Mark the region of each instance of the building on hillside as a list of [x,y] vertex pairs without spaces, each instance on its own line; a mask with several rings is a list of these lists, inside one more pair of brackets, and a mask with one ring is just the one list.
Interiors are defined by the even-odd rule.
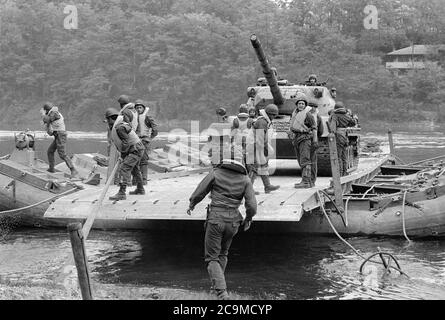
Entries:
[[396,73],[402,73],[411,70],[425,69],[425,62],[435,62],[444,65],[445,61],[445,45],[414,45],[404,48],[388,53],[385,57],[386,69]]

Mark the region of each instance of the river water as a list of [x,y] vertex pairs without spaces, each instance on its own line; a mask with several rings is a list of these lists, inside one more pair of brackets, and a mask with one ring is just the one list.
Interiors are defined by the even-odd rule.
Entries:
[[[348,238],[349,242],[365,256],[375,253],[378,249],[395,255],[402,268],[410,277],[400,276],[395,271],[385,275],[383,268],[377,265],[367,265],[363,275],[358,272],[363,260],[336,237],[314,237],[290,235],[269,235],[249,233],[239,233],[232,244],[226,275],[229,291],[241,298],[256,299],[445,299],[445,239],[416,241],[410,244],[403,238],[380,238],[360,237]],[[203,233],[195,232],[156,233],[143,231],[93,231],[86,242],[93,282],[107,287],[103,298],[143,299],[153,297],[146,294],[145,288],[172,288],[186,293],[178,298],[193,298],[192,292],[208,292],[209,282],[203,260]],[[30,229],[13,229],[0,240],[0,299],[64,299],[56,276],[71,250],[66,230]],[[398,155],[408,163],[441,155],[445,150],[445,132],[415,133],[401,132],[394,135]],[[69,153],[88,152],[106,152],[105,137],[93,135],[86,137],[80,136],[69,141],[68,148]],[[11,136],[0,136],[0,155],[9,153],[13,145]],[[40,158],[45,159],[45,151],[50,139],[38,140],[37,151]],[[385,134],[370,132],[364,135],[365,139],[387,140]],[[118,293],[124,287],[132,293],[123,296]]]

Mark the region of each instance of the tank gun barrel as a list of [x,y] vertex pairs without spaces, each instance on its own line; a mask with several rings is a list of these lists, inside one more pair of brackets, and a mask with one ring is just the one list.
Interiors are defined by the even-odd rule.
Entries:
[[276,76],[270,66],[267,58],[264,52],[260,42],[255,34],[252,34],[250,38],[253,47],[256,53],[258,59],[261,65],[263,73],[267,81],[270,88],[271,93],[274,99],[274,103],[278,106],[282,105],[285,101],[284,97],[283,97],[279,88]]

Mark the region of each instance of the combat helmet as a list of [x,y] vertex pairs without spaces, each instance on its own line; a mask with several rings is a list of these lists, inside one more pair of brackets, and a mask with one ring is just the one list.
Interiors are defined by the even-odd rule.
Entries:
[[128,104],[129,102],[130,104],[130,100],[128,96],[126,95],[121,95],[118,99],[119,104],[124,105]]
[[278,107],[274,104],[270,104],[265,107],[265,111],[267,114],[271,114],[277,116],[279,112],[278,109]]
[[113,116],[117,116],[119,115],[119,111],[117,109],[113,108],[108,108],[105,113],[105,118],[108,118]]
[[310,74],[308,78],[308,81],[310,81],[311,79],[315,79],[313,80],[317,81],[317,75],[315,74]]
[[304,101],[306,106],[308,106],[308,101],[307,96],[303,93],[302,92],[298,93],[295,97],[296,98],[295,105],[298,105],[299,100],[300,101]]

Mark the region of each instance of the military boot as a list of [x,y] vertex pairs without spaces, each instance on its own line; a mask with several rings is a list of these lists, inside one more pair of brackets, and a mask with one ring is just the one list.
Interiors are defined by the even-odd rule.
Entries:
[[270,180],[268,175],[261,175],[261,178],[263,182],[265,193],[267,194],[280,188],[280,186],[277,186],[271,185]]
[[113,200],[117,201],[122,200],[126,200],[126,185],[121,184],[120,187],[120,188],[117,194],[113,196],[109,197],[109,200]]
[[303,188],[312,188],[313,186],[312,182],[311,181],[311,167],[312,166],[308,165],[302,169],[302,179],[300,183],[294,185],[294,187],[298,189]]
[[143,186],[143,184],[139,183],[137,183],[137,186],[135,190],[134,191],[130,191],[129,194],[132,195],[143,195],[145,194],[145,190]]

